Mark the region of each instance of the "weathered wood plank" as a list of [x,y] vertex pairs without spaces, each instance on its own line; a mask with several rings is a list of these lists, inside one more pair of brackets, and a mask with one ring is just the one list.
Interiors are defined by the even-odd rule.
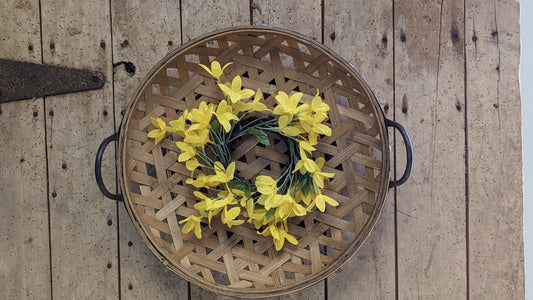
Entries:
[[[246,0],[228,0],[212,2],[189,0],[182,0],[182,26],[183,44],[202,35],[218,29],[241,25],[250,25],[250,2]],[[191,299],[232,299],[232,297],[225,297],[204,290],[194,285],[190,284]]]
[[[103,89],[94,91],[46,98],[47,116],[47,137],[50,198],[51,255],[52,265],[52,290],[54,298],[80,299],[84,298],[105,299],[118,298],[117,220],[117,204],[101,195],[94,181],[94,160],[97,149],[101,141],[113,132],[113,121],[110,113],[113,109],[111,55],[110,48],[101,47],[102,43],[110,45],[110,24],[109,1],[75,1],[41,1],[44,63],[91,69],[102,72],[106,78],[106,83]],[[104,178],[108,178],[106,186],[112,187],[114,174],[112,151],[107,151],[104,160]]]
[[[375,1],[371,2],[351,1],[325,1],[325,7],[324,34],[325,44],[335,50],[343,57],[354,64],[354,68],[359,72],[374,92],[382,107],[393,107],[393,26],[392,5],[391,1]],[[382,215],[375,228],[365,243],[352,259],[328,279],[328,296],[332,299],[393,299],[395,295],[394,200],[394,190],[390,190]],[[385,109],[385,113],[388,118],[393,119],[392,109]],[[389,142],[393,143],[392,134]],[[373,24],[369,29],[368,24]]]
[[[0,289],[5,299],[50,299],[50,271],[48,217],[44,107],[43,98],[0,104],[0,235],[2,239],[0,246]],[[0,36],[3,40],[0,44],[0,57],[37,63],[41,63],[39,6],[38,1],[10,1],[0,3]]]
[[307,1],[303,2],[293,1],[271,0],[252,0],[253,24],[258,25],[264,24],[269,26],[282,28],[296,31],[320,42],[322,38],[322,7],[320,2],[314,1]]
[[233,26],[250,25],[250,2],[246,0],[201,1],[189,0],[182,0],[182,24],[183,44],[202,35],[218,29],[227,28]]
[[[254,25],[265,24],[269,26],[282,28],[292,30],[321,42],[322,25],[321,3],[314,1],[298,2],[294,1],[272,0],[253,0],[252,5],[253,21]],[[279,297],[281,299],[324,299],[325,295],[325,285],[323,281],[303,290]]]
[[471,299],[524,299],[524,269],[522,223],[522,193],[521,118],[518,72],[520,52],[519,23],[519,3],[513,0],[499,1],[479,1],[467,0],[466,5],[467,64],[468,146],[469,253],[469,294]]
[[[465,170],[464,150],[465,146],[464,111],[464,39],[463,0],[422,2],[408,1],[395,1],[395,65],[396,119],[408,129],[414,144],[414,171],[408,182],[397,189],[398,297],[402,299],[428,298],[433,299],[461,299],[466,297],[466,285]],[[398,171],[402,169],[405,155],[399,152],[397,159]]]
[[[156,63],[170,51],[179,45],[181,40],[180,9],[178,1],[163,2],[156,5],[151,1],[141,1],[134,3],[122,0],[111,0],[113,44],[113,62],[118,63],[124,61],[132,62],[136,68],[135,74],[128,73],[122,65],[116,67],[114,75],[115,119],[117,129],[122,119],[121,111],[125,108],[144,77]],[[165,268],[146,246],[132,222],[124,206],[119,205],[119,239],[121,271],[120,275],[122,299],[145,299],[152,298],[155,294],[160,299],[187,299],[187,282]]]

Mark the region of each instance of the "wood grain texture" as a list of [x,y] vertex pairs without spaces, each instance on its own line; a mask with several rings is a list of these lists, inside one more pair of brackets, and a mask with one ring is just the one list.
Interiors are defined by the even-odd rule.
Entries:
[[[46,164],[44,105],[42,97],[37,99],[5,103],[0,104],[0,233],[2,240],[0,244],[0,289],[5,299],[50,299],[50,269]],[[0,5],[0,36],[3,40],[0,44],[0,57],[4,58],[37,63],[41,62],[39,18],[38,1],[28,1],[23,3],[16,1],[3,1]]]
[[[55,299],[76,299],[87,298],[98,299],[118,297],[117,204],[103,196],[94,182],[94,161],[97,149],[103,139],[113,133],[113,122],[110,113],[113,107],[112,88],[111,51],[100,46],[102,41],[110,45],[110,28],[109,1],[66,1],[41,1],[44,62],[50,64],[90,69],[102,72],[107,80],[105,86],[99,90],[46,98],[47,112],[47,126],[48,168],[50,173],[49,186],[51,194],[50,203],[52,282],[52,292]],[[113,186],[113,160],[112,151],[106,151],[103,164],[104,177],[108,186]]]
[[296,31],[320,42],[321,42],[322,26],[322,16],[321,12],[322,8],[321,3],[316,1],[306,1],[302,2],[294,1],[268,0],[253,0],[252,5],[253,21],[254,25],[259,25],[263,24],[269,26],[282,28]]
[[[466,297],[465,178],[465,153],[464,106],[463,1],[433,1],[427,2],[395,1],[395,43],[396,47],[395,62],[396,121],[404,125],[410,133],[414,149],[414,172],[408,182],[397,189],[398,297],[402,299],[461,299]],[[397,155],[398,172],[403,165],[405,155],[398,150]],[[401,149],[399,140],[396,148]]]
[[186,43],[192,39],[196,38],[202,35],[218,29],[227,28],[233,26],[246,25],[250,25],[250,2],[247,0],[233,0],[211,1],[181,0],[182,8],[182,34],[183,38],[182,43]]
[[467,51],[468,148],[469,216],[469,265],[470,285],[469,294],[471,299],[524,299],[524,287],[522,219],[521,134],[521,117],[518,72],[520,50],[519,37],[519,6],[516,0],[506,1],[466,1]]
[[[393,107],[393,51],[392,42],[393,34],[392,5],[391,1],[376,1],[372,2],[356,1],[325,1],[324,39],[325,44],[335,50],[344,58],[349,61],[371,87],[382,107]],[[328,296],[332,299],[393,299],[395,295],[394,201],[394,190],[390,190],[383,212],[376,226],[368,239],[354,256],[338,271],[328,278]],[[392,108],[384,111],[387,118],[393,119]],[[392,135],[389,135],[391,145],[393,141]],[[365,14],[357,14],[361,11],[365,11]],[[370,22],[372,27],[368,28]]]
[[[265,24],[272,27],[278,27],[295,31],[299,33],[321,42],[322,23],[321,4],[314,1],[308,1],[303,3],[299,3],[294,1],[272,0],[254,0],[252,3],[253,25]],[[325,299],[325,283],[322,281],[316,284],[298,292],[279,297],[281,299]]]
[[[180,12],[179,1],[163,1],[156,5],[151,1],[139,1],[135,2],[120,0],[111,0],[113,44],[113,60],[115,64],[125,61],[134,63],[136,70],[134,74],[128,73],[123,65],[115,66],[114,79],[115,115],[116,129],[120,124],[122,117],[121,112],[127,105],[141,81],[151,68],[170,51],[179,45],[181,39]],[[119,205],[119,238],[121,273],[121,299],[147,299],[157,295],[157,299],[187,299],[187,282],[167,269],[162,264],[150,251],[134,226],[124,206]]]

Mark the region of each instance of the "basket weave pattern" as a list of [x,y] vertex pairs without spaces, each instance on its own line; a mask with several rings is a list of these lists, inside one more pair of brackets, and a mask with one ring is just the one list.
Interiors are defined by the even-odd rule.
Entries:
[[[382,208],[386,191],[383,187],[388,178],[388,166],[384,168],[386,149],[376,107],[368,88],[336,58],[305,39],[281,32],[265,30],[238,30],[212,35],[180,50],[160,64],[133,101],[126,115],[125,132],[121,145],[123,160],[121,182],[129,212],[146,242],[167,267],[192,282],[213,291],[230,295],[255,297],[276,295],[303,288],[319,281],[339,267],[357,250],[371,230]],[[237,75],[241,75],[244,88],[261,89],[265,95],[265,103],[271,110],[275,102],[273,93],[283,91],[289,94],[299,91],[304,94],[302,101],[311,100],[318,88],[324,100],[331,108],[327,125],[332,128],[332,136],[320,138],[313,156],[327,159],[323,171],[336,173],[323,193],[335,199],[340,203],[338,207],[328,206],[326,213],[315,212],[305,216],[289,218],[289,232],[299,240],[297,246],[286,243],[281,251],[275,251],[272,238],[259,236],[251,223],[228,228],[217,218],[213,219],[211,228],[203,223],[202,239],[196,239],[193,233],[183,234],[178,222],[192,214],[199,215],[193,207],[197,200],[193,193],[196,189],[184,182],[191,175],[183,163],[177,163],[179,151],[174,143],[182,138],[176,135],[170,135],[157,145],[145,136],[153,127],[149,119],[159,117],[167,122],[177,119],[184,110],[197,108],[200,102],[218,103],[224,96],[211,76],[196,63],[208,64],[215,59],[221,63],[235,62],[222,77],[223,82]],[[253,181],[257,175],[267,175],[277,179],[285,168],[289,159],[287,145],[279,136],[269,135],[270,146],[263,146],[252,136],[246,136],[233,145],[232,157],[236,164],[236,173],[243,178]]]

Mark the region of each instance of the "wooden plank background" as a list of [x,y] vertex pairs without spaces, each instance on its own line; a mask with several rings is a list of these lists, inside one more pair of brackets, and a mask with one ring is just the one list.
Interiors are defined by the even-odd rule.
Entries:
[[[0,58],[98,70],[107,77],[102,90],[0,104],[0,288],[7,299],[227,299],[191,285],[169,271],[150,253],[133,227],[124,207],[102,196],[95,184],[93,166],[97,145],[119,127],[122,112],[145,73],[169,51],[198,36],[217,29],[239,25],[264,24],[298,31],[334,49],[360,72],[379,99],[387,117],[405,125],[412,138],[416,155],[412,176],[406,184],[390,191],[383,214],[368,240],[349,262],[325,281],[282,299],[524,299],[520,102],[518,75],[520,52],[519,3],[515,0],[378,0],[374,1],[352,0],[291,1],[273,0],[174,1],[76,0],[7,0],[0,2]],[[406,160],[400,136],[391,133],[395,175],[400,177]],[[104,159],[104,178],[107,186],[116,188],[113,150],[107,150]],[[128,73],[121,61],[134,63],[136,71]]]

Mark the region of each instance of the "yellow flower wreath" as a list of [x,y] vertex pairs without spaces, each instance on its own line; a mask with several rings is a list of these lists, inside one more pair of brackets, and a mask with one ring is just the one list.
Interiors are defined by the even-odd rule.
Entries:
[[[150,118],[155,129],[146,134],[158,144],[169,133],[175,133],[183,138],[175,143],[180,151],[178,162],[184,162],[191,175],[185,182],[199,189],[193,193],[199,200],[193,207],[198,211],[198,216],[192,215],[180,221],[183,225],[182,232],[187,233],[193,230],[199,240],[202,236],[202,221],[210,226],[212,217],[220,214],[222,223],[230,227],[240,225],[246,221],[253,224],[261,236],[272,236],[275,247],[278,251],[283,247],[285,240],[294,245],[298,243],[297,239],[289,233],[287,220],[291,217],[305,215],[315,207],[323,213],[327,204],[337,206],[338,202],[322,193],[326,182],[335,174],[321,171],[326,161],[322,156],[312,160],[312,155],[320,135],[331,136],[331,130],[324,122],[328,117],[329,105],[322,101],[318,91],[311,101],[301,102],[303,94],[299,92],[289,95],[280,90],[274,97],[277,104],[271,112],[262,101],[263,93],[259,90],[243,89],[241,76],[235,76],[231,82],[222,83],[220,79],[225,69],[233,63],[228,63],[221,68],[219,62],[213,61],[210,68],[200,64],[203,69],[217,80],[218,85],[226,97],[218,105],[201,102],[197,108],[183,111],[177,119],[166,124],[161,118]],[[231,142],[245,135],[253,135],[259,143],[268,146],[270,142],[266,132],[274,132],[285,138],[289,148],[289,162],[278,179],[259,174],[253,183],[238,177],[235,173],[236,167],[228,147]],[[246,119],[253,112],[262,113],[259,117]],[[248,100],[254,95],[253,101]]]

